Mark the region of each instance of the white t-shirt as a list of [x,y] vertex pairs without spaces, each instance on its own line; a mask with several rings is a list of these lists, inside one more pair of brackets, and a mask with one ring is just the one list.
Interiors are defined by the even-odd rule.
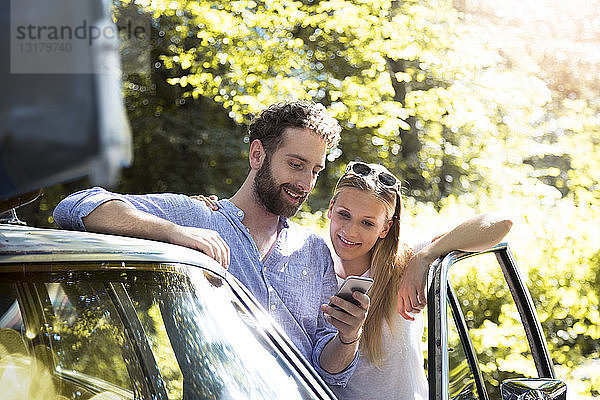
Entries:
[[340,400],[371,400],[386,399],[426,400],[428,396],[428,385],[425,375],[423,353],[421,347],[421,340],[423,333],[423,312],[415,315],[415,321],[407,321],[399,314],[394,314],[393,323],[394,329],[393,333],[385,318],[382,327],[382,334],[384,354],[383,364],[379,368],[370,362],[368,356],[361,355],[354,373],[349,380],[346,387],[332,387],[333,391]]
[[[399,314],[395,313],[392,322],[394,328],[393,332],[384,318],[382,329],[382,341],[384,357],[381,367],[376,366],[370,362],[367,355],[361,355],[354,373],[345,387],[333,386],[332,390],[340,400],[385,400],[389,399],[418,400],[428,400],[428,383],[426,379],[424,367],[424,360],[421,341],[424,329],[423,312],[414,315],[415,321],[407,321]],[[414,251],[418,251],[430,241],[420,241],[413,247]],[[344,280],[338,277],[338,285]],[[363,276],[369,276],[369,270]]]

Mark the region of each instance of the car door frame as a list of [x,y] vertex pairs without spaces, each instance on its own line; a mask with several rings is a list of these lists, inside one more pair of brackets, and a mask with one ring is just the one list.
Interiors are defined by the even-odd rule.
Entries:
[[[555,378],[555,372],[543,331],[532,299],[513,255],[507,243],[501,243],[485,251],[468,253],[455,251],[435,261],[432,265],[429,276],[428,303],[428,364],[429,400],[448,400],[449,375],[448,342],[447,332],[448,322],[447,307],[456,301],[456,297],[452,300],[453,293],[448,280],[448,270],[454,264],[465,259],[487,253],[494,253],[498,261],[522,321],[539,378]],[[477,360],[476,356],[469,338],[468,344],[464,349],[468,359]],[[457,322],[457,326],[464,325],[464,316],[461,322]],[[481,376],[480,372],[475,373],[477,383],[477,375]]]

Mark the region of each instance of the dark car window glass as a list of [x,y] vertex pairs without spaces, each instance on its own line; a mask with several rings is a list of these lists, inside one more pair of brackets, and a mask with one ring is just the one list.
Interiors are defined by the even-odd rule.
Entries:
[[537,377],[537,373],[525,331],[514,301],[499,264],[494,254],[490,253],[469,258],[453,265],[449,271],[449,279],[454,289],[469,329],[469,334],[473,344],[488,394],[491,399],[500,397],[500,385],[503,380],[510,378]]
[[[56,368],[64,374],[73,374],[72,379],[80,379],[84,380],[88,377],[100,377],[105,381],[129,391],[133,388],[121,349],[127,344],[124,327],[120,320],[104,285],[86,282],[67,282],[63,283],[46,283],[46,288],[53,311],[50,323],[50,344],[56,359]],[[128,397],[132,397],[131,392]]]
[[169,338],[165,324],[162,317],[161,308],[159,305],[160,301],[153,302],[152,305],[141,303],[136,299],[137,295],[136,291],[127,284],[136,311],[155,357],[155,361],[164,381],[167,394],[169,399],[180,399],[183,395],[183,375],[178,363],[177,359]]
[[[37,398],[85,400],[98,396],[117,400],[133,398],[124,359],[121,355],[125,344],[123,327],[113,317],[114,310],[110,306],[110,301],[90,285],[80,282],[48,283],[33,283],[24,279],[18,282],[0,284],[0,385],[3,399]],[[26,310],[24,323],[21,310]]]
[[[480,399],[476,390],[474,373],[468,363],[465,353],[465,348],[459,335],[455,320],[456,316],[453,315],[450,307],[448,307],[447,313],[448,317],[448,337],[449,386],[448,391],[450,399],[457,400]],[[451,315],[455,318],[450,318]]]
[[27,397],[27,393],[23,393],[32,380],[29,376],[38,373],[40,377],[38,389],[42,389],[52,384],[50,379],[44,379],[43,370],[37,367],[37,363],[32,363],[32,347],[28,345],[29,340],[25,331],[17,295],[16,284],[0,283],[0,398],[5,399],[19,399]]
[[429,361],[428,354],[428,331],[429,329],[428,324],[429,316],[428,318],[427,307],[422,311],[423,315],[424,329],[423,335],[421,338],[421,349],[423,356],[423,366],[426,378],[428,378],[428,359]]
[[5,284],[0,284],[0,329],[4,330],[9,329],[15,330],[21,334],[24,334],[23,329],[23,321],[17,298],[17,293],[15,285]]
[[315,397],[305,387],[303,382],[287,366],[277,353],[271,350],[256,327],[256,320],[246,312],[231,290],[228,284],[210,273],[196,270],[191,280],[174,274],[155,274],[126,282],[125,286],[149,340],[170,399],[192,398],[205,399],[311,399]]
[[4,388],[10,385],[6,378],[12,366],[26,363],[20,363],[19,360],[25,360],[29,353],[26,341],[26,334],[24,330],[23,322],[17,297],[16,286],[8,284],[0,284],[0,388]]
[[[0,386],[3,390],[1,399],[19,399],[23,397],[22,388],[27,387],[44,394],[43,398],[80,400],[165,398],[172,399],[316,399],[317,395],[310,386],[317,384],[314,378],[302,376],[290,363],[294,355],[283,356],[270,340],[258,321],[239,300],[228,283],[216,276],[197,268],[191,268],[188,276],[186,267],[140,263],[128,265],[123,263],[73,264],[34,265],[37,272],[22,272],[28,267],[4,265],[0,278],[0,321],[4,324],[0,331],[11,332],[4,344],[0,343]],[[17,389],[12,395],[8,391],[8,387]]]

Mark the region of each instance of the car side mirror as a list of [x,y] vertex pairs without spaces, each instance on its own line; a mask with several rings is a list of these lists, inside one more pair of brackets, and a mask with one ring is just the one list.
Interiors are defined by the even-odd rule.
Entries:
[[501,394],[502,400],[566,400],[567,387],[565,383],[557,379],[541,378],[531,378],[529,379],[509,379],[502,382],[501,387]]

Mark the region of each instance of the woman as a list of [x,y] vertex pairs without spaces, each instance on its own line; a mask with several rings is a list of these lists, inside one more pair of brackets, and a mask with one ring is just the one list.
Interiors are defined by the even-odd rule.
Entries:
[[[498,243],[508,232],[512,225],[512,221],[493,214],[485,214],[469,219],[447,233],[411,248],[400,241],[400,220],[402,209],[399,181],[383,166],[352,161],[336,185],[327,215],[330,219],[330,238],[337,257],[334,256],[336,274],[340,282],[349,275],[369,276],[375,280],[369,292],[371,303],[360,341],[360,356],[358,366],[346,387],[332,387],[339,399],[386,399],[390,398],[427,399],[427,384],[424,372],[421,338],[423,334],[423,314],[417,314],[425,305],[425,286],[428,267],[435,259],[453,250],[476,251],[488,248]],[[333,325],[337,322],[330,316],[334,313],[327,305],[322,308]]]
[[[399,180],[382,165],[350,162],[343,175],[337,182],[327,215],[330,220],[330,236],[334,251],[335,270],[340,283],[348,276],[369,276],[375,280],[369,292],[370,305],[363,331],[355,338],[360,341],[360,356],[356,370],[345,387],[331,387],[339,399],[427,399],[427,390],[421,346],[423,323],[421,311],[425,305],[425,285],[429,265],[440,256],[453,250],[476,251],[487,249],[498,243],[508,232],[513,224],[510,220],[494,214],[483,214],[467,220],[450,231],[431,240],[411,247],[400,241],[400,220],[402,209]],[[330,323],[337,327],[344,322],[343,312],[323,304],[322,309]],[[217,210],[217,204],[202,196],[194,196]],[[355,291],[354,295],[358,300],[362,295]]]

